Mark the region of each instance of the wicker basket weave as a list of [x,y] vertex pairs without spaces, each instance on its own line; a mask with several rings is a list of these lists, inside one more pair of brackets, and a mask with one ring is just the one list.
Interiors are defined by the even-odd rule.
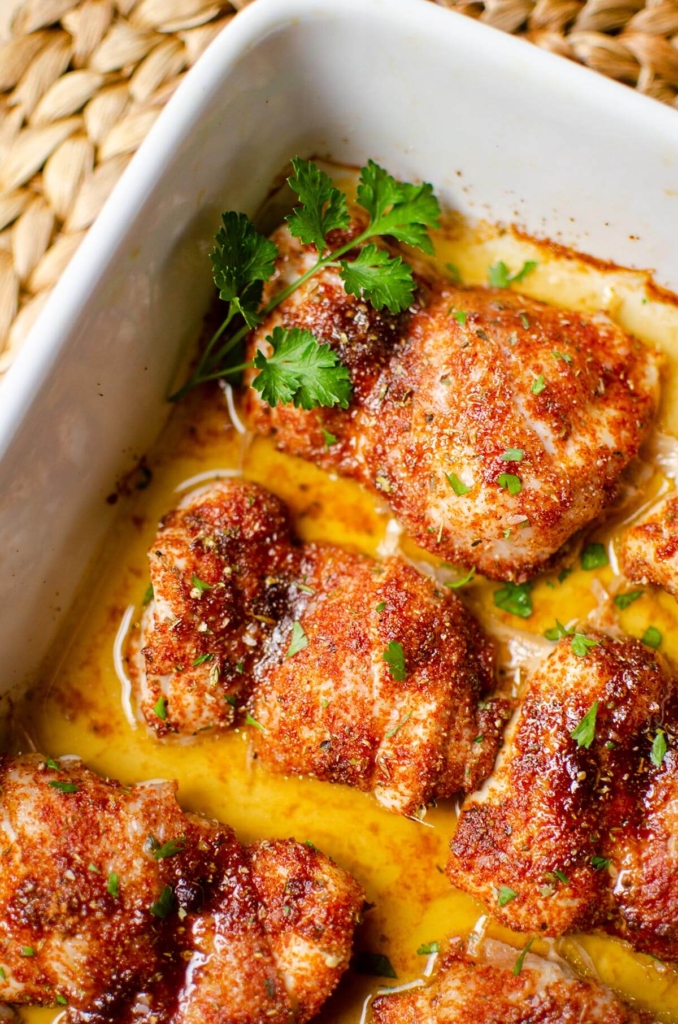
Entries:
[[[214,37],[248,0],[10,0],[0,0],[0,375],[6,371],[61,274],[133,154],[183,76]],[[678,0],[544,0],[437,0],[444,6],[453,8],[506,31],[520,34],[538,45],[589,66],[669,104],[678,106]]]

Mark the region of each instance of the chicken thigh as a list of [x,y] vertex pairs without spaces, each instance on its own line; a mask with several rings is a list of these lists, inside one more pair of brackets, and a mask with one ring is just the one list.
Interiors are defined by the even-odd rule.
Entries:
[[[272,435],[281,449],[358,480],[382,497],[419,545],[453,563],[475,568],[492,579],[523,581],[548,567],[571,536],[591,522],[614,498],[620,473],[635,455],[656,411],[659,380],[658,355],[620,330],[605,314],[584,315],[545,305],[505,289],[459,288],[425,271],[411,309],[397,316],[373,310],[365,301],[346,294],[336,270],[325,269],[285,300],[250,336],[248,355],[270,351],[266,338],[275,326],[307,328],[335,349],[352,374],[353,396],[348,409],[269,407],[251,386],[245,392],[245,412],[253,430]],[[273,236],[280,252],[277,276],[265,287],[267,300],[307,268],[310,254],[284,227]]]
[[627,530],[622,540],[620,555],[624,573],[633,582],[659,586],[678,598],[678,493],[672,492]]
[[581,634],[563,639],[530,678],[524,697],[509,726],[496,768],[482,790],[465,801],[451,846],[448,873],[451,883],[483,901],[492,914],[513,929],[552,936],[599,926],[627,940],[637,949],[662,959],[678,960],[678,780],[676,743],[678,688],[657,655],[636,640],[598,634],[590,636],[582,647]]
[[509,705],[493,693],[494,649],[456,596],[396,557],[380,562],[333,547],[299,543],[292,535],[286,509],[278,499],[254,484],[229,480],[196,492],[165,518],[149,553],[154,596],[144,616],[140,638],[133,645],[130,661],[133,682],[145,719],[157,735],[191,734],[205,728],[222,728],[246,716],[259,761],[277,772],[306,774],[372,791],[384,806],[404,814],[419,815],[432,800],[471,790],[490,772]]
[[141,783],[128,789],[96,776],[76,758],[53,760],[30,755],[0,759],[0,835],[5,863],[0,882],[0,1000],[11,1003],[65,1006],[67,1022],[94,1024],[259,1024],[308,1020],[331,993],[348,964],[354,930],[364,903],[360,885],[320,852],[290,840],[241,845],[227,827],[181,811],[176,801],[176,785],[170,782]]

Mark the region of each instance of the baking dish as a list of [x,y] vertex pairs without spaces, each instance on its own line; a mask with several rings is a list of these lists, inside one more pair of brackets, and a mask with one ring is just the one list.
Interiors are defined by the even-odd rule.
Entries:
[[166,397],[212,293],[207,249],[221,208],[255,212],[277,174],[293,154],[319,154],[350,165],[374,158],[405,179],[430,179],[446,205],[471,215],[520,225],[527,231],[628,266],[655,267],[658,282],[678,289],[678,122],[674,112],[601,77],[473,21],[420,0],[258,0],[213,43],[165,109],[60,282],[6,380],[0,405],[0,521],[3,693],[27,684],[40,664],[115,513],[116,486],[152,442],[168,413]]

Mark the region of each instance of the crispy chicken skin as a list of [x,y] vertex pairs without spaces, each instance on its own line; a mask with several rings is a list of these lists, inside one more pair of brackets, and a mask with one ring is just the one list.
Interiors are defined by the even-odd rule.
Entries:
[[624,535],[620,551],[623,570],[627,577],[634,582],[662,587],[674,596],[678,598],[678,493],[672,492],[631,527]]
[[[276,772],[308,774],[372,791],[384,806],[401,813],[417,815],[430,801],[473,789],[491,770],[509,705],[502,699],[492,697],[494,662],[492,646],[458,598],[395,557],[381,563],[334,547],[299,543],[292,535],[285,507],[277,498],[250,482],[219,482],[194,494],[165,518],[149,553],[155,597],[145,613],[141,639],[131,652],[131,673],[144,717],[159,736],[224,726],[248,713],[258,725],[250,730],[258,759]],[[403,648],[405,677],[383,659],[393,643]],[[301,638],[296,653],[288,654],[295,635]]]
[[[571,638],[563,639],[532,676],[519,708],[507,730],[505,743],[490,781],[464,804],[451,848],[447,874],[453,884],[483,901],[494,916],[513,929],[553,936],[599,926],[627,940],[637,949],[663,959],[678,959],[678,851],[675,840],[678,824],[678,777],[676,755],[677,687],[657,656],[637,640],[595,634],[598,644],[580,658],[574,653]],[[572,733],[595,706],[594,735],[582,736],[591,746],[579,745]],[[661,751],[652,746],[661,730]]]
[[432,985],[389,996],[381,996],[373,1002],[372,1024],[467,1024],[471,1020],[476,1024],[651,1024],[652,1015],[630,1009],[599,983],[574,977],[566,966],[528,953],[518,975],[512,974],[518,954],[514,949],[494,940],[485,940],[478,953],[467,954],[460,942],[455,943],[444,959]]
[[[279,448],[356,479],[382,496],[414,539],[426,549],[456,564],[475,567],[487,577],[522,581],[545,569],[572,535],[593,520],[613,500],[619,475],[635,454],[652,421],[658,398],[658,356],[623,332],[605,314],[586,316],[551,307],[504,289],[458,288],[439,278],[422,279],[414,305],[399,317],[377,312],[364,302],[346,294],[336,272],[328,268],[284,301],[250,337],[248,359],[256,349],[269,350],[265,338],[276,325],[306,327],[335,348],[352,373],[353,397],[348,410],[318,408],[309,412],[282,405],[272,410],[250,386],[245,393],[245,412],[253,430],[274,436]],[[266,299],[302,273],[311,256],[283,227],[273,236],[281,253],[277,277],[267,286]],[[506,473],[519,477],[523,489],[514,494],[498,480]],[[458,496],[447,478],[451,472],[469,491]],[[502,458],[510,448],[525,453],[520,463]],[[326,446],[322,429],[336,436],[336,443]],[[465,323],[459,323],[453,312],[466,312]]]
[[2,817],[0,823],[4,868],[0,879],[1,999],[7,1003],[64,1005],[69,1023],[256,1024],[307,1021],[331,993],[349,961],[353,932],[364,903],[359,885],[320,852],[292,841],[261,842],[243,848],[229,828],[180,810],[174,782],[143,783],[127,789],[97,776],[75,758],[62,758],[56,768],[37,755],[0,759]]

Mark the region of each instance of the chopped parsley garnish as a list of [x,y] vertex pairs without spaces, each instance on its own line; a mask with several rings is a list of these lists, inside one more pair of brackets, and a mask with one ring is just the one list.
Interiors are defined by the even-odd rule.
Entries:
[[461,283],[461,274],[458,267],[454,264],[449,262],[445,264],[445,267],[449,273],[452,279],[456,283]]
[[387,602],[383,601],[377,604],[375,609],[377,613],[380,613],[384,611],[386,607],[386,603]]
[[35,957],[35,951],[33,947],[29,946],[22,946],[21,951],[21,955],[24,957]]
[[521,313],[519,316],[522,325],[525,330],[528,330],[530,326],[530,322],[529,319],[525,313]]
[[633,591],[622,594],[617,594],[614,598],[614,603],[620,610],[624,610],[637,600],[643,595],[644,591],[639,590],[637,591]]
[[256,728],[263,733],[267,730],[248,712],[246,715],[245,724]]
[[574,633],[574,629],[568,629],[556,618],[556,626],[548,629],[544,631],[545,638],[552,641],[557,641],[564,637],[572,636]]
[[4,981],[5,979],[6,981],[6,974],[4,968],[0,967],[0,979]]
[[55,770],[60,770],[59,764],[51,758],[46,758],[44,763],[46,767]]
[[588,711],[570,735],[576,741],[578,746],[588,749],[592,745],[595,735],[596,722],[599,703],[596,699]]
[[579,657],[582,658],[587,656],[589,649],[599,645],[599,641],[593,640],[580,633],[575,633],[573,637],[572,636],[571,648],[574,654]]
[[364,975],[396,979],[397,975],[389,958],[383,954],[363,951],[356,954],[353,959],[353,967],[357,973]]
[[522,483],[519,477],[513,474],[503,473],[498,476],[498,482],[501,487],[508,490],[511,495],[517,495],[522,489]]
[[593,856],[590,861],[591,864],[595,871],[599,871],[604,870],[608,868],[610,864],[610,859],[599,856]]
[[192,663],[192,667],[196,667],[204,663],[212,661],[215,656],[211,653],[206,653],[198,656]]
[[107,891],[111,896],[115,898],[119,897],[119,879],[117,874],[113,872],[109,874],[107,882]]
[[518,896],[517,892],[508,886],[502,885],[497,892],[497,900],[499,908],[504,906],[513,900]]
[[407,722],[411,719],[412,715],[412,711],[409,711],[393,728],[386,732],[385,738],[389,739],[395,736]]
[[63,1006],[67,1006],[68,1002],[67,998],[60,994],[57,994],[55,998],[56,999],[56,1003]]
[[150,912],[155,916],[164,920],[168,915],[172,908],[174,896],[172,887],[165,884],[159,898],[150,905]]
[[[431,185],[399,182],[371,160],[361,171],[356,201],[369,216],[364,231],[330,250],[331,232],[351,227],[346,196],[313,161],[293,159],[293,174],[287,181],[300,200],[287,219],[290,232],[304,244],[315,246],[317,258],[310,268],[262,306],[263,284],[272,278],[279,253],[275,244],[263,236],[243,213],[224,212],[211,257],[213,274],[221,299],[228,303],[227,316],[208,343],[189,382],[171,397],[176,400],[201,382],[234,375],[251,366],[260,371],[252,385],[272,407],[280,403],[308,409],[321,405],[347,407],[351,392],[350,375],[336,353],[307,330],[277,326],[267,339],[272,350],[268,356],[259,351],[252,362],[241,363],[229,353],[242,350],[242,342],[249,330],[261,323],[265,316],[327,265],[336,266],[347,293],[366,299],[378,311],[385,306],[393,315],[410,307],[415,287],[411,267],[374,242],[388,236],[432,254],[433,248],[428,229],[440,227],[440,209]],[[353,259],[341,258],[357,250]]]
[[422,943],[417,950],[417,955],[429,955],[440,952],[440,944],[436,941],[426,943]]
[[535,939],[531,938],[526,944],[517,959],[512,972],[514,976],[518,976],[521,972],[523,967],[525,958]]
[[327,450],[333,445],[337,443],[338,438],[330,432],[321,427],[322,436],[323,436],[324,445]]
[[186,843],[186,837],[182,836],[175,839],[172,839],[155,849],[153,853],[154,859],[159,860],[169,858],[175,856],[184,850]]
[[503,261],[499,261],[488,268],[488,282],[491,287],[506,288],[512,283],[521,281],[536,269],[537,265],[537,261],[525,261],[519,271],[511,275],[508,267]]
[[100,874],[101,872],[100,870],[94,863],[90,862],[87,869],[89,872],[94,873]]
[[78,791],[78,787],[76,783],[54,780],[50,780],[49,786],[63,793],[73,793]]
[[545,389],[546,385],[545,379],[543,374],[541,374],[535,379],[534,379],[531,385],[531,394],[538,395]]
[[553,874],[561,881],[563,885],[569,885],[569,879],[563,871],[559,869],[554,869]]
[[662,641],[662,634],[655,626],[649,626],[646,630],[641,638],[641,642],[652,649],[657,649],[660,645]]
[[458,580],[447,582],[443,585],[451,589],[457,589],[463,587],[474,579],[476,574],[476,570],[473,566],[466,575]]
[[573,364],[572,363],[572,358],[569,354],[560,352],[556,350],[552,351],[553,356],[557,359],[565,362],[569,365]]
[[652,744],[650,758],[653,764],[657,767],[661,767],[666,753],[668,749],[664,731],[659,729]]
[[310,840],[305,840],[303,844],[315,852],[319,852],[318,847]]
[[402,645],[396,641],[390,641],[385,652],[383,653],[382,658],[389,667],[392,678],[396,681],[400,682],[404,682],[406,678],[406,668],[404,654]]
[[531,593],[532,586],[529,582],[518,584],[507,582],[499,589],[494,591],[494,605],[500,609],[522,618],[529,618],[533,612],[533,607]]
[[241,659],[236,663],[235,667],[235,671],[239,674],[243,674],[244,670],[244,663]]
[[202,580],[194,574],[192,576],[192,587],[197,590],[201,594],[212,589],[212,586],[206,582]]
[[466,486],[455,473],[451,472],[445,475],[456,496],[462,496],[466,494],[471,490],[471,486]]
[[149,583],[145,592],[142,603],[144,606],[148,605],[154,596],[154,591],[153,584]]
[[307,647],[309,642],[307,637],[301,625],[298,621],[294,621],[291,636],[290,643],[285,655],[286,659],[292,657]]
[[507,448],[501,457],[502,461],[522,462],[525,453],[523,449],[517,448]]
[[454,311],[453,314],[454,317],[461,326],[465,325],[467,319],[467,315],[468,315],[466,311]]
[[581,566],[583,570],[590,571],[602,567],[609,565],[609,559],[607,553],[603,544],[598,542],[588,544],[582,551],[581,556]]
[[237,707],[238,702],[237,697],[233,694],[225,693],[224,697],[227,703],[233,707]]
[[153,710],[157,717],[164,721],[167,719],[167,702],[164,696],[160,696],[157,701],[153,708]]

